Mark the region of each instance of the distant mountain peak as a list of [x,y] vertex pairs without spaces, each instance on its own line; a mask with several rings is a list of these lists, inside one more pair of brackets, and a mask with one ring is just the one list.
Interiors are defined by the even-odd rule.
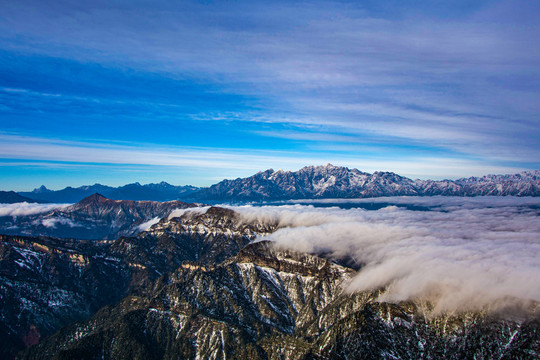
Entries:
[[52,191],[48,189],[45,185],[42,185],[38,188],[36,188],[31,192],[36,193],[42,193]]
[[324,165],[314,165],[306,166],[297,171],[270,168],[248,177],[222,181],[207,188],[198,188],[191,186],[175,186],[164,182],[142,185],[138,182],[115,188],[98,184],[76,188],[68,187],[62,190],[52,191],[43,186],[31,192],[22,192],[18,194],[41,202],[74,203],[96,192],[109,199],[120,200],[133,200],[168,201],[181,199],[200,202],[211,201],[230,201],[235,202],[300,199],[337,198],[359,198],[385,196],[431,196],[435,195],[454,196],[540,196],[540,170],[523,171],[517,174],[499,175],[489,175],[452,180],[413,180],[390,171],[376,171],[372,174],[355,169],[328,163]]
[[22,196],[13,191],[0,191],[0,203],[18,203],[23,202],[32,203],[36,202],[35,200]]
[[85,205],[99,203],[103,203],[111,200],[102,195],[98,193],[94,193],[78,202],[77,205]]

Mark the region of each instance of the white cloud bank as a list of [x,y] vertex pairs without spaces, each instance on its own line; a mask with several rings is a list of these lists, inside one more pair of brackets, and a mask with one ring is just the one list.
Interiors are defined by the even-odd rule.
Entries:
[[171,212],[168,216],[168,220],[175,218],[180,217],[187,213],[189,213],[193,215],[200,215],[205,214],[210,207],[211,206],[203,206],[199,207],[190,208],[182,209],[176,209]]
[[82,225],[67,218],[60,216],[58,217],[52,217],[43,219],[39,219],[32,222],[33,225],[40,225],[40,224],[45,227],[51,229],[56,229],[58,224],[59,225],[68,226],[72,228],[75,227],[83,227]]
[[426,205],[439,206],[440,211],[412,211],[392,206],[376,211],[367,211],[360,209],[318,208],[298,205],[251,208],[247,207],[235,207],[248,220],[277,221],[283,228],[264,238],[295,250],[309,252],[328,252],[337,257],[351,256],[363,266],[349,286],[350,291],[361,291],[382,288],[387,289],[379,300],[394,302],[412,299],[423,299],[431,301],[435,307],[434,312],[478,309],[488,306],[495,309],[511,304],[527,305],[532,301],[540,301],[540,255],[540,199],[505,198],[501,199],[480,198],[476,200],[451,198],[446,205],[440,203],[440,198],[427,198],[418,200]]
[[149,229],[160,221],[160,219],[159,217],[155,217],[151,219],[145,222],[144,222],[137,226],[137,230],[141,231],[145,231]]
[[5,204],[0,204],[0,217],[5,216],[21,216],[34,215],[42,213],[46,213],[53,210],[65,208],[71,204],[40,204],[21,202],[23,203]]

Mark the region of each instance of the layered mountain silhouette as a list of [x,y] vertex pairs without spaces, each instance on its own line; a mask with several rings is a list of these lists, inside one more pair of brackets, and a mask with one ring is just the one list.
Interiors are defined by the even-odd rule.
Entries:
[[[72,205],[61,206],[49,212],[26,216],[3,216],[0,220],[0,269],[0,359],[39,359],[241,359],[535,359],[540,358],[540,326],[537,303],[531,300],[528,308],[471,311],[464,309],[449,313],[436,313],[427,299],[391,303],[381,300],[384,287],[363,291],[347,291],[347,285],[357,271],[366,265],[347,258],[332,258],[333,254],[294,252],[262,239],[284,226],[278,219],[244,216],[230,209],[175,200],[166,202],[114,200],[95,192]],[[297,172],[268,170],[243,179],[229,180],[190,193],[189,197],[208,203],[223,201],[235,202],[410,195],[418,196],[445,195],[463,196],[492,195],[539,196],[539,171],[449,181],[413,180],[388,172],[369,173],[330,165],[305,167]]]
[[169,201],[187,197],[190,194],[199,188],[191,186],[174,186],[164,182],[154,184],[150,184],[142,185],[138,183],[129,184],[119,187],[112,187],[99,184],[74,188],[70,187],[56,191],[48,189],[44,186],[37,188],[30,192],[19,192],[20,195],[39,201],[58,203],[75,203],[95,193],[99,193],[108,198],[116,200],[131,200],[140,201],[144,200],[153,201]]

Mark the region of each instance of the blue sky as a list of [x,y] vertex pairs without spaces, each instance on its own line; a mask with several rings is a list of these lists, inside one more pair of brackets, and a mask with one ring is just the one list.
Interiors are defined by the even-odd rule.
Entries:
[[266,168],[296,170],[306,165],[332,163],[371,172],[378,170],[392,171],[414,178],[455,178],[492,173],[508,173],[540,168],[540,3],[532,1],[271,1],[214,2],[210,1],[19,1],[0,1],[0,189],[28,190],[43,184],[51,188],[98,183],[113,185],[166,181],[175,184],[209,185],[222,179],[248,176]]

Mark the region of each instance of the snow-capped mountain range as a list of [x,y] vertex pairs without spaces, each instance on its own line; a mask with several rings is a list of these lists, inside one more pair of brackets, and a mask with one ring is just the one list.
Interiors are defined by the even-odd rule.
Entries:
[[120,200],[144,200],[159,201],[182,200],[194,202],[231,202],[334,198],[358,198],[388,196],[432,196],[436,195],[453,196],[540,196],[540,170],[528,171],[510,175],[491,175],[453,180],[415,180],[390,172],[375,172],[371,174],[355,169],[328,164],[321,166],[308,166],[296,171],[288,171],[268,169],[246,178],[239,178],[232,180],[225,180],[206,188],[199,188],[192,186],[174,186],[165,182],[143,185],[136,183],[118,187],[111,187],[97,184],[75,188],[69,187],[56,191],[50,190],[43,186],[30,192],[19,192],[19,194],[36,201],[59,203],[74,203],[97,192],[111,199]]
[[354,169],[328,164],[324,166],[311,166],[305,167],[296,172],[270,169],[247,178],[223,181],[208,188],[202,189],[191,195],[199,200],[210,201],[251,201],[330,198],[351,198],[393,196],[431,196],[435,195],[456,196],[504,196],[508,195],[519,196],[540,196],[540,170],[528,171],[512,175],[490,175],[482,177],[474,177],[455,180],[413,180],[391,172],[377,172],[370,174]]

